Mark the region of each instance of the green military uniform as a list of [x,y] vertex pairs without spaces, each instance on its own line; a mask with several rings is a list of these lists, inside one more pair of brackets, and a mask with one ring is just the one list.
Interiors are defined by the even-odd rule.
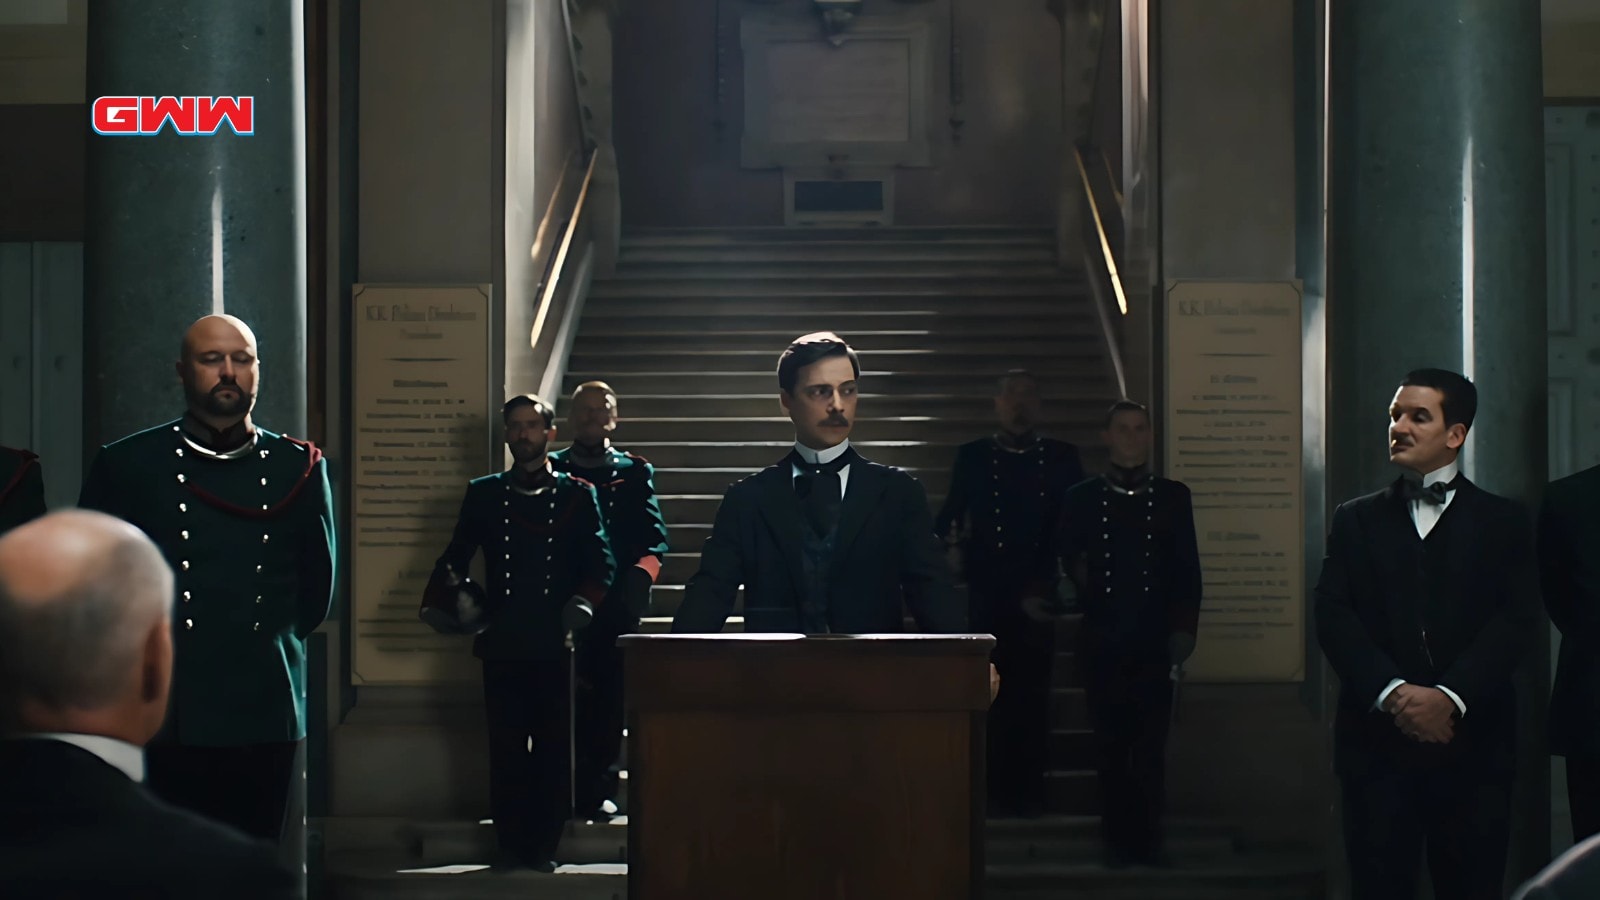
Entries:
[[636,631],[649,603],[650,589],[668,552],[667,531],[653,482],[653,468],[646,459],[608,445],[600,455],[576,454],[571,447],[550,454],[551,468],[589,480],[597,491],[610,544],[617,558],[618,574],[595,622],[576,637],[575,663],[579,684],[575,722],[577,804],[581,815],[603,811],[603,802],[616,796],[621,774],[613,770],[620,756],[624,724],[623,657],[616,645],[617,636]]
[[[101,448],[83,486],[79,505],[113,514],[141,528],[161,549],[176,576],[173,621],[175,668],[167,721],[151,747],[151,786],[173,801],[233,823],[251,833],[275,839],[282,824],[269,824],[276,801],[227,796],[231,779],[270,784],[277,793],[277,777],[288,778],[296,744],[307,734],[305,639],[326,617],[331,600],[335,542],[330,485],[321,452],[310,444],[260,428],[241,446],[222,452],[206,446],[178,420],[130,436]],[[168,760],[177,783],[163,785]]]
[[36,454],[26,451],[0,447],[0,534],[45,514],[46,510],[41,469]]
[[474,555],[484,552],[488,626],[475,638],[474,652],[482,661],[489,741],[491,811],[502,853],[528,865],[543,865],[552,859],[566,821],[570,818],[568,705],[569,667],[563,610],[574,595],[586,599],[600,615],[614,568],[593,485],[559,472],[541,488],[527,489],[514,484],[510,473],[502,472],[469,483],[450,543],[435,565],[434,585],[465,575]]

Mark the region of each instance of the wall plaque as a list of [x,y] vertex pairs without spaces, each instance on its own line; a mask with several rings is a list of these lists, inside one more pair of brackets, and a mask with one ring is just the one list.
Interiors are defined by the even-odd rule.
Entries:
[[746,168],[813,167],[835,165],[897,166],[930,165],[928,104],[933,74],[929,22],[914,17],[866,16],[855,20],[836,46],[827,41],[814,17],[746,15],[741,22],[744,74],[745,106],[742,163]]
[[1305,618],[1302,463],[1302,342],[1300,286],[1294,282],[1240,283],[1177,281],[1168,283],[1167,304],[1165,454],[1167,474],[1192,489],[1204,584],[1197,650],[1187,666],[1192,680],[1221,682],[1296,682],[1305,676]]
[[416,617],[424,587],[451,534],[468,480],[495,470],[491,388],[491,286],[357,285],[353,288],[352,509],[353,682],[357,684],[415,684],[473,680],[476,673],[467,638],[436,634]]

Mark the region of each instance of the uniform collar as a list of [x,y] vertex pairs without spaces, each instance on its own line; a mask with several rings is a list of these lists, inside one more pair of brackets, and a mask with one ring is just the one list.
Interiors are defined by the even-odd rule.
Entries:
[[843,455],[850,447],[850,441],[847,439],[838,445],[821,451],[815,450],[797,442],[794,446],[795,452],[805,461],[810,464],[817,465],[829,463]]

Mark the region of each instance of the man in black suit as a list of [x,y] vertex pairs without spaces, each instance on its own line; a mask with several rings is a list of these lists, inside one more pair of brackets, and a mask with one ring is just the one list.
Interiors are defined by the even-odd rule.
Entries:
[[1592,900],[1600,895],[1600,836],[1594,836],[1580,842],[1556,859],[1514,894],[1512,900]]
[[0,746],[0,894],[9,897],[90,898],[292,898],[298,894],[294,877],[277,862],[275,848],[159,800],[144,787],[144,745],[160,728],[166,712],[173,660],[169,615],[174,579],[158,548],[132,525],[99,513],[71,510],[40,518],[0,537],[0,728],[6,736]]
[[991,816],[1035,817],[1043,813],[1049,738],[1049,703],[1057,624],[1048,601],[1056,595],[1057,568],[1055,530],[1065,492],[1085,478],[1077,446],[1037,434],[1042,406],[1037,378],[1025,370],[1013,370],[1000,378],[994,404],[999,426],[997,433],[962,445],[957,452],[947,497],[935,521],[935,531],[953,556],[952,567],[967,581],[970,628],[996,637],[995,664],[1008,689],[990,708],[987,733],[988,811]]
[[1342,685],[1334,729],[1335,770],[1342,783],[1344,833],[1354,898],[1412,898],[1424,845],[1436,895],[1461,900],[1501,898],[1507,854],[1516,721],[1513,670],[1529,645],[1537,612],[1537,576],[1530,523],[1519,503],[1488,493],[1459,474],[1458,457],[1476,411],[1476,388],[1460,374],[1426,368],[1407,375],[1390,404],[1389,454],[1405,474],[1381,491],[1345,502],[1335,510],[1315,599],[1316,635]]
[[1563,634],[1548,715],[1550,752],[1566,759],[1567,788],[1575,842],[1600,834],[1600,552],[1600,516],[1595,513],[1600,501],[1600,465],[1549,484],[1542,502],[1538,524],[1538,547],[1544,602],[1550,619]]
[[781,461],[730,486],[718,510],[712,532],[703,549],[699,571],[689,581],[672,629],[679,634],[720,632],[743,584],[745,631],[817,634],[895,633],[904,629],[902,596],[920,630],[932,633],[962,633],[968,625],[937,540],[923,486],[906,471],[865,460],[847,441],[856,411],[860,368],[857,354],[837,335],[825,332],[800,337],[781,354],[777,371],[782,407],[794,423],[797,439],[793,450]]

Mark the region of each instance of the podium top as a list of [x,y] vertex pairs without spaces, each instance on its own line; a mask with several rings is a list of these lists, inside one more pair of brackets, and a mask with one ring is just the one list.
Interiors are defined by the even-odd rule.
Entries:
[[692,633],[688,634],[627,634],[617,638],[618,646],[635,647],[646,645],[684,647],[698,645],[727,650],[739,645],[760,646],[785,645],[797,648],[818,649],[823,645],[876,645],[886,648],[892,647],[898,652],[933,651],[960,655],[989,653],[997,642],[990,634],[936,634],[914,633],[848,634],[807,635],[798,633]]
[[942,710],[983,711],[989,706],[988,658],[996,640],[988,634],[923,634],[807,635],[779,633],[625,635],[617,639],[626,656],[629,704],[636,711],[652,710],[836,713],[846,711],[896,712]]

